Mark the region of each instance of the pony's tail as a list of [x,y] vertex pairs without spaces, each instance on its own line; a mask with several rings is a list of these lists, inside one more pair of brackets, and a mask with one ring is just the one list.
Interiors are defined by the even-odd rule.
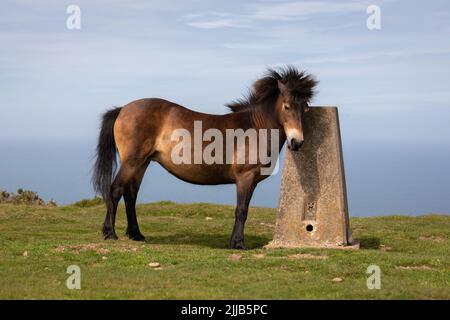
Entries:
[[103,115],[97,147],[96,159],[92,179],[95,192],[100,193],[105,202],[108,203],[110,196],[110,188],[113,175],[117,166],[116,153],[116,145],[114,137],[114,124],[121,110],[121,106],[108,111]]

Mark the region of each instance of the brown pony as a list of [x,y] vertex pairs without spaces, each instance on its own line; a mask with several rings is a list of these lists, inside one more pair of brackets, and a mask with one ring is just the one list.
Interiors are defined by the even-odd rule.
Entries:
[[[174,150],[180,142],[173,139],[173,132],[178,129],[194,134],[194,123],[201,121],[202,133],[209,129],[214,129],[225,136],[225,132],[230,129],[239,130],[262,129],[279,131],[278,138],[278,150],[264,150],[268,154],[278,154],[287,138],[288,149],[298,150],[303,143],[302,116],[308,109],[308,104],[313,95],[316,82],[312,77],[291,67],[287,67],[278,71],[270,69],[264,77],[256,81],[247,97],[238,100],[226,106],[233,112],[222,115],[215,115],[196,112],[171,102],[156,98],[136,100],[124,106],[107,111],[103,116],[97,149],[97,157],[94,169],[93,182],[95,190],[102,195],[107,207],[107,211],[102,230],[105,239],[118,239],[115,230],[115,220],[118,203],[123,194],[125,203],[128,226],[126,233],[132,240],[145,240],[138,227],[135,207],[137,196],[145,171],[151,161],[156,161],[172,174],[185,181],[196,184],[207,185],[228,184],[235,183],[237,190],[237,206],[235,210],[235,222],[229,246],[235,249],[244,249],[244,225],[247,218],[248,206],[257,183],[268,176],[261,174],[261,169],[268,166],[262,163],[259,156],[255,164],[249,162],[250,155],[248,138],[244,140],[245,163],[236,162],[236,154],[239,147],[223,148],[224,154],[232,153],[233,162],[219,161],[209,163],[194,161],[186,163],[174,163],[173,158]],[[183,150],[190,159],[195,147],[193,142],[188,142],[191,150]],[[116,150],[120,159],[120,169],[112,180],[116,167]],[[270,146],[272,136],[268,136],[266,145]],[[201,141],[201,148],[206,147],[207,141]],[[261,146],[261,138],[257,146]]]

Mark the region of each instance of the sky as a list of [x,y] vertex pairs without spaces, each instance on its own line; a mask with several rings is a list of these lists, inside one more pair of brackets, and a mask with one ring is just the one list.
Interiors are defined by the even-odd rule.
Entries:
[[[416,1],[396,0],[374,1],[137,1],[100,0],[94,1],[48,1],[2,0],[0,14],[0,189],[18,187],[20,183],[35,187],[48,197],[57,197],[62,202],[75,201],[76,197],[93,195],[88,182],[88,166],[97,137],[100,116],[106,109],[145,97],[161,97],[202,112],[222,114],[227,112],[224,104],[245,94],[253,82],[264,74],[266,68],[291,64],[314,75],[320,81],[313,105],[339,107],[349,195],[349,203],[358,212],[394,212],[421,207],[416,211],[437,210],[450,212],[450,203],[442,198],[450,192],[448,160],[450,152],[450,3],[446,1]],[[52,184],[59,176],[51,176],[51,169],[64,168],[64,162],[81,168],[61,172],[73,172],[66,180],[83,176],[79,186],[74,189],[61,188],[65,181]],[[255,195],[257,205],[276,206],[278,176],[270,186],[270,196],[261,191]],[[81,28],[73,30],[66,27],[68,5],[77,5],[81,11]],[[367,7],[376,4],[380,9],[381,29],[371,31],[367,26]],[[219,201],[214,188],[205,193],[200,189],[188,199],[172,196],[173,200]],[[387,200],[397,190],[410,190],[412,183],[416,189],[394,204]],[[158,181],[169,181],[183,192],[197,187],[183,186],[160,171]],[[141,197],[141,201],[171,199],[170,195]],[[26,165],[36,169],[39,175],[23,174]],[[400,177],[413,177],[419,172],[419,177],[408,184]],[[412,205],[410,199],[423,199],[423,203]],[[225,202],[234,202],[231,190]],[[144,189],[150,191],[152,186],[144,181]],[[378,199],[368,199],[375,192]],[[385,194],[394,184],[395,190]]]

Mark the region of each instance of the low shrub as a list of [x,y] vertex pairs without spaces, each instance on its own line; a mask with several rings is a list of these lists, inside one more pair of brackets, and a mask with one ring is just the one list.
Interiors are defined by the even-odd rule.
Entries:
[[16,193],[12,192],[11,193],[0,189],[0,203],[19,204],[31,205],[48,206],[57,206],[56,202],[52,199],[46,203],[43,199],[39,197],[38,193],[30,190],[26,190],[19,188]]

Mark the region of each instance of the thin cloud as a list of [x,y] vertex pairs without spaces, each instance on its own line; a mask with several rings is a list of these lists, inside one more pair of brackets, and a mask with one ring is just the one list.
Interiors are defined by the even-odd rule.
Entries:
[[247,43],[225,43],[227,44],[223,44],[223,47],[230,49],[248,49],[263,50],[267,50],[272,48],[274,46],[264,45],[266,44]]
[[306,2],[289,2],[274,4],[260,4],[248,7],[247,13],[239,14],[235,14],[227,12],[209,12],[191,13],[186,16],[188,25],[194,27],[207,29],[228,28],[233,27],[254,26],[257,22],[278,21],[288,21],[311,18],[319,16],[339,15],[357,12],[361,12],[365,13],[368,3],[351,1],[337,3],[329,1],[318,1],[316,2],[308,1]]
[[346,14],[358,11],[364,12],[368,5],[363,2],[357,2],[351,1],[342,3],[325,1],[310,1],[306,2],[291,2],[269,5],[258,6],[255,11],[249,17],[258,20],[284,20],[284,21],[302,18],[308,18],[319,15],[340,14]]
[[225,12],[200,12],[196,13],[191,13],[185,16],[188,21],[187,25],[198,28],[205,29],[232,28],[240,28],[249,26],[243,21],[246,21],[245,17]]
[[450,47],[443,47],[439,48],[406,48],[403,50],[388,50],[356,54],[336,57],[324,57],[305,59],[302,61],[303,63],[314,64],[342,63],[360,62],[365,61],[379,59],[383,59],[383,60],[391,58],[393,59],[398,58],[406,58],[421,55],[427,55],[446,54],[450,53]]
[[229,28],[234,27],[234,28],[243,27],[243,26],[230,19],[216,19],[218,20],[198,21],[188,22],[187,25],[198,28],[205,29]]

